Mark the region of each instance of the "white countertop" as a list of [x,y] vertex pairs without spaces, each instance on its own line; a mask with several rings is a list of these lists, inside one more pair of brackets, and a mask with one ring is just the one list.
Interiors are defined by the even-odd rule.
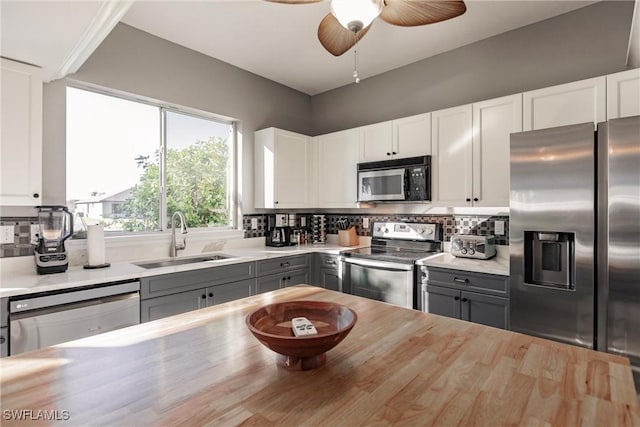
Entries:
[[[146,277],[240,263],[280,257],[297,255],[317,252],[333,254],[363,246],[346,247],[335,244],[326,244],[322,245],[304,245],[293,247],[249,247],[202,253],[198,256],[221,254],[229,255],[233,258],[148,269],[140,267],[131,262],[117,262],[104,269],[85,269],[81,266],[72,266],[64,273],[41,275],[36,274],[35,269],[20,273],[2,274],[0,284],[0,297],[9,297],[88,286],[106,283],[139,279]],[[508,247],[498,247],[498,256],[488,260],[480,260],[464,258],[457,258],[446,252],[423,259],[417,263],[422,265],[467,271],[509,276]],[[155,261],[146,259],[142,262]]]
[[509,276],[509,246],[497,246],[498,252],[497,256],[487,260],[480,259],[464,258],[456,257],[447,252],[441,253],[418,261],[419,265],[459,270],[465,271],[499,275],[505,276]]
[[[147,269],[134,265],[139,261],[111,263],[109,267],[101,269],[85,269],[81,266],[71,266],[66,272],[46,275],[39,275],[33,270],[21,273],[2,274],[0,284],[0,297],[8,297],[87,286],[105,283],[138,279],[151,276],[208,268],[215,266],[227,265],[280,257],[297,255],[318,252],[333,254],[337,254],[341,251],[363,246],[346,247],[333,244],[305,245],[291,247],[257,247],[224,250],[199,254],[199,256],[222,254],[233,256],[231,258],[214,261],[208,261],[165,267]],[[150,262],[154,260],[145,259],[139,262]]]

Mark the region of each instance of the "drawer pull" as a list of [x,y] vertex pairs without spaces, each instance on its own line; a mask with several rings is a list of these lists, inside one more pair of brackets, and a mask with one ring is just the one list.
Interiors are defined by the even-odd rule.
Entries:
[[460,283],[468,283],[468,279],[464,278],[466,279],[462,279],[455,277],[454,276],[454,281]]
[[283,262],[285,263],[281,263],[280,266],[283,267],[289,267],[290,263],[288,262]]

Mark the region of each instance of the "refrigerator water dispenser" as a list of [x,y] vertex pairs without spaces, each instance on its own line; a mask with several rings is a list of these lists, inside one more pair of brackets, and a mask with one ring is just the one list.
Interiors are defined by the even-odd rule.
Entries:
[[575,290],[574,270],[575,260],[574,247],[575,233],[565,232],[553,232],[525,231],[525,284],[550,287],[565,290]]

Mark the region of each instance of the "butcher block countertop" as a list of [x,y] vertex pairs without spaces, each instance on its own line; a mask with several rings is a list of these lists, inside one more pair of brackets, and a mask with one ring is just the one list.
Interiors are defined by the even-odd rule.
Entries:
[[[398,307],[363,298],[303,285],[284,289],[0,360],[2,425],[102,425],[125,426],[162,425],[170,426],[237,425],[444,425],[475,425],[640,426],[640,416],[629,363],[625,358]],[[348,306],[358,314],[358,321],[349,335],[327,354],[326,365],[312,371],[294,371],[276,366],[276,355],[253,338],[245,324],[245,316],[262,305],[286,300],[316,300],[337,302]],[[33,421],[38,416],[59,419],[52,422]]]

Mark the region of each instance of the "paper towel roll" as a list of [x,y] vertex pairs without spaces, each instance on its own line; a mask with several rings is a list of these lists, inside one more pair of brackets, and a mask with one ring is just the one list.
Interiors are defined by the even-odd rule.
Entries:
[[97,266],[105,264],[105,252],[104,229],[102,225],[89,225],[87,228],[87,237],[88,259],[89,266]]

